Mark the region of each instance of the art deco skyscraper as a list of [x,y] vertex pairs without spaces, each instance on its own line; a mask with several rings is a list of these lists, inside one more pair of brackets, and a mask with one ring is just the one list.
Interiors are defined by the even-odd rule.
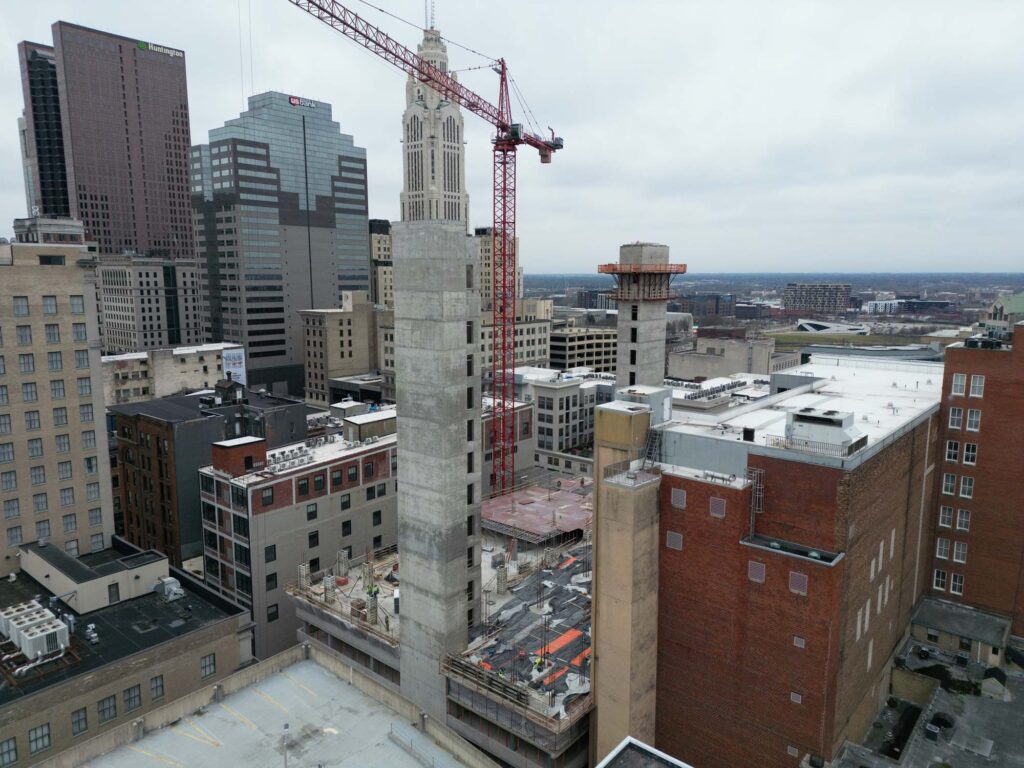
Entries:
[[[437,92],[410,76],[406,85],[406,109],[403,116],[403,189],[401,195],[401,220],[410,222],[436,220],[460,222],[467,230],[469,200],[465,188],[463,119],[459,105],[445,99]],[[417,53],[444,73],[448,71],[447,49],[438,30],[426,29]]]

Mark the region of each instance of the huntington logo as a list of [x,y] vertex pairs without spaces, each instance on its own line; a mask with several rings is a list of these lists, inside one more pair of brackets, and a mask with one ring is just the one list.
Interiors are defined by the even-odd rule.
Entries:
[[180,50],[167,47],[155,44],[151,44],[140,40],[137,44],[137,48],[141,50],[147,50],[164,54],[173,58],[184,58],[184,52]]
[[316,103],[314,100],[302,98],[297,96],[289,96],[288,99],[290,105],[294,107],[304,107],[314,109],[316,108]]

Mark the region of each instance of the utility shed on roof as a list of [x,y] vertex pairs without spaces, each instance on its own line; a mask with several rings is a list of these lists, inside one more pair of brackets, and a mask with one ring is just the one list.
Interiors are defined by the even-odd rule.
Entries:
[[598,764],[596,768],[692,768],[688,765],[642,742],[631,737],[627,737]]

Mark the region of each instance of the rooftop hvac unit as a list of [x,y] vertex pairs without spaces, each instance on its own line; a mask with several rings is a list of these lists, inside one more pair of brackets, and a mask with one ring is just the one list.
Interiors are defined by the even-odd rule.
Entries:
[[29,659],[34,659],[54,653],[69,646],[69,635],[68,628],[63,622],[53,619],[36,625],[22,632],[19,643],[22,653]]
[[20,646],[20,638],[25,631],[37,625],[55,618],[55,616],[50,610],[43,608],[39,608],[22,614],[11,619],[9,626],[9,631],[8,636],[10,640]]
[[172,602],[184,597],[185,593],[177,578],[166,576],[160,576],[154,586],[154,592],[161,596],[164,602]]
[[42,605],[34,600],[13,605],[0,609],[0,632],[7,637],[10,633],[10,621],[16,617],[29,612],[42,609]]

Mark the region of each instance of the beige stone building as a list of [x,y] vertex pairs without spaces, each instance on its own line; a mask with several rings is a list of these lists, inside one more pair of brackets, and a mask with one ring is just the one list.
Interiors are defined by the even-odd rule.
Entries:
[[371,297],[374,303],[394,309],[394,284],[393,265],[391,251],[391,225],[388,220],[378,219],[371,219],[369,224],[370,232],[371,267]]
[[220,380],[229,377],[245,384],[245,350],[241,345],[232,343],[217,343],[194,346],[180,347],[102,356],[104,398],[107,405],[138,402],[212,387]]
[[342,292],[341,307],[337,309],[300,310],[304,339],[305,363],[305,394],[308,401],[322,405],[329,405],[329,379],[351,376],[368,372],[378,367],[378,346],[374,307],[364,292]]
[[737,373],[753,373],[767,375],[798,366],[800,362],[800,352],[775,352],[775,340],[771,338],[758,339],[714,338],[698,338],[694,349],[668,353],[668,374],[670,378],[686,380],[700,380],[728,376]]
[[[493,263],[493,228],[489,227],[475,228],[473,237],[477,241],[480,259],[480,283],[481,305],[483,310],[490,310],[493,303],[493,288],[494,284]],[[520,243],[518,236],[515,240],[515,252],[517,256],[516,287],[515,294],[517,298],[523,298],[523,270],[520,257],[518,259]]]
[[44,539],[72,555],[105,549],[113,532],[112,502],[95,294],[95,263],[80,246],[15,243],[0,246],[0,448],[0,502],[4,515],[4,557],[0,562],[0,576],[16,570],[19,545]]
[[200,276],[195,262],[127,255],[105,257],[97,266],[97,300],[102,348],[107,353],[131,352],[187,344],[200,344],[205,338],[200,309]]
[[84,743],[102,743],[114,730],[140,723],[159,707],[182,700],[233,673],[251,660],[251,624],[246,611],[214,594],[184,572],[169,567],[166,556],[152,550],[142,551],[116,537],[111,548],[74,558],[55,544],[26,544],[17,550],[21,569],[15,581],[0,580],[1,629],[15,647],[0,662],[7,683],[0,690],[0,764],[23,766],[57,758],[57,765],[80,764],[59,754]]
[[550,361],[552,367],[561,370],[567,370],[580,367],[587,367],[596,372],[614,373],[616,369],[617,343],[617,327],[598,327],[566,326],[552,329],[550,335]]

